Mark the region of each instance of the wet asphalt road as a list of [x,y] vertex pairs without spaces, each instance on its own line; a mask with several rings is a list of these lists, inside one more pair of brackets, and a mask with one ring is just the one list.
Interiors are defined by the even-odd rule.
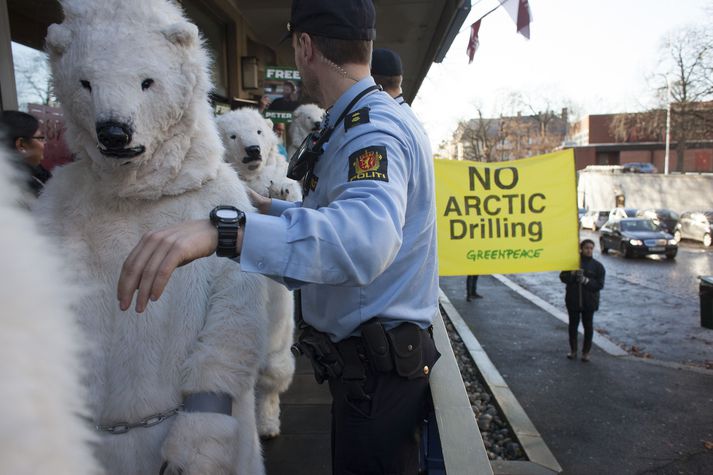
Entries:
[[[600,310],[595,314],[594,325],[599,332],[634,354],[669,361],[713,368],[713,329],[701,328],[698,275],[713,275],[713,248],[704,248],[701,243],[682,240],[676,260],[669,260],[664,257],[652,256],[644,258],[626,259],[614,250],[603,256],[599,251],[599,236],[597,232],[581,231],[580,239],[589,238],[597,243],[594,257],[604,265],[607,273],[605,287],[601,294]],[[507,275],[513,280],[550,303],[564,310],[564,285],[560,283],[557,272]]]

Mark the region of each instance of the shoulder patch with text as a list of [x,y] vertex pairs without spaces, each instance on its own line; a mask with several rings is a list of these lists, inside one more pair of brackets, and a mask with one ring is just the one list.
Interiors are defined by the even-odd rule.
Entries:
[[364,107],[346,116],[344,120],[345,130],[346,131],[353,127],[357,125],[364,124],[369,122],[369,107]]
[[388,164],[386,147],[382,146],[372,146],[358,150],[349,156],[349,172],[348,181],[367,180],[375,180],[388,182]]

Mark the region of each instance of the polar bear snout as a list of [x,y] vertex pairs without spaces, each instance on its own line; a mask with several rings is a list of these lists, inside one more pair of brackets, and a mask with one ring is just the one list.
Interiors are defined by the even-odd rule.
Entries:
[[119,158],[132,158],[143,153],[146,147],[140,146],[129,148],[126,147],[131,143],[133,133],[132,129],[128,124],[115,121],[104,121],[96,124],[96,131],[98,140],[100,144],[99,150],[104,155]]
[[243,158],[242,162],[246,164],[251,162],[263,160],[262,159],[260,146],[255,145],[246,147],[244,147],[247,155]]
[[312,131],[318,131],[320,129],[321,125],[321,121],[315,121],[312,128]]

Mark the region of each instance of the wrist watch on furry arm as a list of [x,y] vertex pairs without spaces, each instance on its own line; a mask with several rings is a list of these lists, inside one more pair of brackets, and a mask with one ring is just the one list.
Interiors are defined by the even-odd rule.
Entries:
[[217,228],[218,234],[218,245],[216,251],[216,256],[223,257],[234,258],[239,255],[236,249],[238,232],[240,226],[244,226],[246,219],[245,213],[238,209],[232,206],[217,206],[211,211],[210,216],[211,223]]

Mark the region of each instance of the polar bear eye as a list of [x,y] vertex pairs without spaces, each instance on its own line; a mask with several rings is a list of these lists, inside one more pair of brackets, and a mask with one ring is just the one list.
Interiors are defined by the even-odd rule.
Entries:
[[86,89],[90,92],[92,90],[90,82],[86,80],[80,80],[80,85],[81,83],[82,87]]
[[259,130],[257,132],[258,135],[262,134],[262,132],[263,131]]
[[142,85],[141,83],[142,90],[146,90],[151,87],[151,86],[154,82],[154,80],[150,78],[146,78],[148,79],[143,80]]
[[236,140],[236,135],[231,135],[230,138],[234,140],[235,138]]

